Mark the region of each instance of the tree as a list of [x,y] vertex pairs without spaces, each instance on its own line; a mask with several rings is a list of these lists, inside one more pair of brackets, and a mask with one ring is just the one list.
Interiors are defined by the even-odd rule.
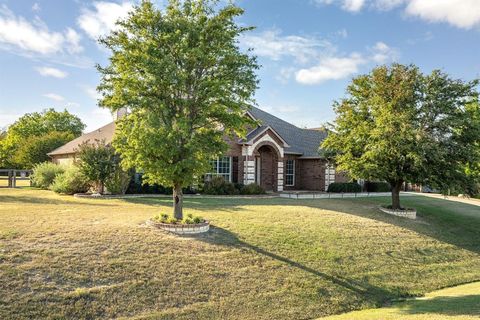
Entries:
[[20,167],[24,165],[14,161],[19,146],[24,144],[26,140],[32,137],[40,137],[55,132],[71,134],[72,138],[80,136],[85,127],[81,120],[76,116],[71,114],[66,110],[59,112],[52,109],[47,109],[41,112],[28,113],[21,117],[10,126],[7,130],[5,138],[1,140],[0,151],[0,167]]
[[104,95],[99,104],[113,111],[128,107],[130,113],[119,120],[113,145],[122,158],[122,164],[126,167],[134,167],[143,172],[146,183],[157,183],[173,187],[174,217],[181,220],[183,216],[183,199],[182,188],[192,184],[211,168],[209,161],[225,152],[227,147],[224,137],[236,134],[242,136],[246,134],[246,125],[252,123],[245,114],[251,105],[257,85],[256,71],[257,67],[256,58],[241,52],[238,46],[238,36],[251,28],[239,27],[233,19],[243,14],[243,10],[233,5],[218,8],[218,3],[213,1],[191,0],[179,1],[171,0],[164,11],[155,9],[150,1],[143,1],[129,16],[125,21],[119,22],[120,29],[100,41],[113,52],[108,67],[98,67],[102,77],[98,90]]
[[392,208],[401,209],[399,193],[402,185],[405,181],[424,184],[444,190],[452,187],[465,185],[465,168],[479,162],[478,144],[480,140],[480,129],[477,86],[478,80],[467,82],[452,79],[440,71],[434,71],[428,75],[423,75],[417,67],[395,64],[390,67],[385,66],[377,67],[371,73],[354,78],[347,90],[349,96],[335,103],[334,108],[337,116],[329,135],[322,145],[334,158],[340,170],[346,170],[352,178],[379,179],[390,183],[392,190]]
[[104,194],[104,189],[105,183],[115,172],[119,159],[112,145],[106,144],[104,140],[101,141],[97,140],[93,142],[86,141],[79,146],[78,156],[79,160],[77,164],[81,173],[91,181],[95,183],[97,190],[100,194]]
[[74,138],[73,134],[68,132],[60,132],[55,131],[39,136],[31,136],[20,142],[14,154],[12,159],[17,168],[30,169],[34,167],[34,165],[50,160],[47,154],[48,153],[63,145]]

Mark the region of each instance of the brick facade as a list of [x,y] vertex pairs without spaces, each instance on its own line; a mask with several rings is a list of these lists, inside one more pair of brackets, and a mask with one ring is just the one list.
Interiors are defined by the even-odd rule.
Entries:
[[[326,178],[327,160],[319,158],[303,158],[299,155],[291,154],[283,154],[283,142],[272,132],[266,131],[254,139],[252,145],[243,145],[237,141],[231,140],[227,140],[229,145],[229,149],[226,155],[232,157],[232,182],[245,184],[256,183],[262,186],[268,191],[299,190],[322,191],[326,191]],[[287,160],[295,160],[294,181],[293,185],[286,185],[286,171],[285,171]],[[344,173],[332,171],[334,174],[328,182],[344,182],[348,181],[348,177]],[[260,165],[260,174],[258,171],[257,165]]]

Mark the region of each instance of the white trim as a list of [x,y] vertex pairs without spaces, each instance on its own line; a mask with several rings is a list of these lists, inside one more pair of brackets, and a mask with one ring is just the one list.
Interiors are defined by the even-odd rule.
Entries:
[[[265,128],[254,137],[248,141],[247,140],[246,144],[251,145],[253,144],[253,140],[257,137],[261,135],[270,129],[281,141],[284,145],[284,147],[290,147],[290,146],[272,127],[268,126]],[[253,133],[253,130],[252,131]]]
[[275,145],[275,146],[280,153],[280,158],[283,158],[284,156],[284,148],[279,145],[271,136],[267,135],[263,137],[254,144],[249,147],[248,151],[252,153],[248,155],[253,155],[253,152],[259,144],[266,141],[270,142]]

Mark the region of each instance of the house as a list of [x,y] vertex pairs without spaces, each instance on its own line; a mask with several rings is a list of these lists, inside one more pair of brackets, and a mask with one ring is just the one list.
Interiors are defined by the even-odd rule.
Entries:
[[[212,172],[207,174],[206,178],[214,176],[223,176],[227,181],[246,184],[257,183],[268,191],[300,190],[325,191],[330,183],[347,181],[343,174],[337,172],[319,152],[319,146],[326,137],[327,133],[324,129],[302,129],[260,109],[253,107],[247,114],[253,119],[258,121],[259,125],[248,133],[245,139],[228,140],[230,150],[222,157],[212,161]],[[112,141],[116,124],[112,122],[107,125],[73,140],[53,151],[48,154],[54,162],[59,164],[74,161],[79,145],[86,141],[104,140],[108,143]]]

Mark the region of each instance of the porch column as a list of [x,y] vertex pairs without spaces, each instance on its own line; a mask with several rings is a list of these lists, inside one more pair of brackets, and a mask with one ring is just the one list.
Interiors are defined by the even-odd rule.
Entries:
[[244,161],[243,165],[244,169],[243,180],[243,184],[246,185],[250,184],[255,182],[255,163],[253,155],[253,149],[249,146],[242,146],[242,156],[244,157]]
[[283,159],[279,159],[278,163],[277,180],[277,191],[279,192],[283,191],[284,181],[284,164]]

